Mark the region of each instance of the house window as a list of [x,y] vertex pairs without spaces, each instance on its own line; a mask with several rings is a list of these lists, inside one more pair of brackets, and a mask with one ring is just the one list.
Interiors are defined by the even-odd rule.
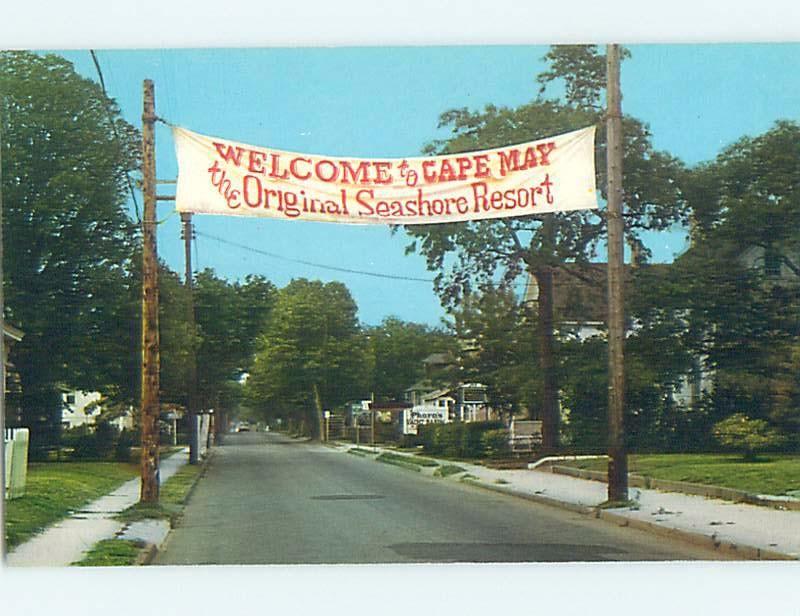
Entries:
[[74,404],[75,402],[75,394],[66,394],[66,403],[69,404]]
[[769,247],[765,249],[764,258],[764,274],[768,277],[779,277],[781,272],[781,266],[782,258],[780,253],[774,247]]

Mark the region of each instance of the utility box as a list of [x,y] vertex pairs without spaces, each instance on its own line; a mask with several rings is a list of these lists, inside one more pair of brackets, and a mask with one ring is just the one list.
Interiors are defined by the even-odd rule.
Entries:
[[5,499],[12,499],[24,496],[26,487],[29,443],[29,428],[24,428],[5,429],[4,439],[5,459],[5,484],[6,488]]

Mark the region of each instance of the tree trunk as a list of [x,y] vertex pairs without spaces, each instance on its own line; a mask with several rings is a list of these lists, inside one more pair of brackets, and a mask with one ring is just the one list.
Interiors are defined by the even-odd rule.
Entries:
[[536,270],[533,274],[536,279],[538,288],[538,331],[540,363],[543,386],[542,390],[541,411],[543,446],[544,452],[551,452],[557,450],[559,446],[560,418],[558,399],[558,386],[555,362],[554,343],[554,303],[553,271],[551,267],[543,267]]
[[315,382],[313,386],[314,406],[314,413],[315,415],[313,424],[315,427],[315,431],[314,440],[322,440],[322,436],[324,432],[323,416],[323,412],[321,400],[318,387]]

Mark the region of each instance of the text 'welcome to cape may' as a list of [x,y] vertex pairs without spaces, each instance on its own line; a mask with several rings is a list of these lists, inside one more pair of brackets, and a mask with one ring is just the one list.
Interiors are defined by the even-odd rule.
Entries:
[[252,146],[196,134],[177,127],[174,131],[180,171],[176,208],[181,211],[356,223],[420,224],[513,216],[596,207],[594,171],[594,128],[589,128],[542,140],[495,149],[423,158],[385,159],[355,159],[296,153]]

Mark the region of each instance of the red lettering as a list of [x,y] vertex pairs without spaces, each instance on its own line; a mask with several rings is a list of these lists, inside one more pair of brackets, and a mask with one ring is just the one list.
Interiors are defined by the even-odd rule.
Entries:
[[290,171],[292,175],[296,178],[300,180],[308,180],[311,176],[311,170],[307,171],[305,174],[301,174],[297,169],[297,163],[302,161],[311,166],[311,159],[301,157],[293,158],[290,164]]
[[554,202],[554,197],[551,191],[551,187],[554,186],[549,177],[549,174],[546,174],[544,179],[541,184],[544,188],[546,193],[546,199],[547,203],[552,205]]
[[345,160],[341,161],[342,171],[341,183],[365,184],[369,183],[368,175],[369,171],[369,162],[363,161],[359,163],[357,169],[354,170],[350,162]]
[[356,202],[363,209],[359,212],[359,216],[371,216],[375,213],[373,208],[369,202],[365,200],[365,198],[374,199],[374,191],[370,189],[364,189],[358,191],[355,196]]
[[519,170],[519,150],[514,149],[509,151],[499,151],[498,153],[501,165],[500,172],[501,176],[505,176],[510,172],[514,172]]
[[382,161],[372,162],[376,172],[376,176],[374,182],[377,184],[390,184],[392,181],[392,176],[389,172],[392,166],[392,162]]
[[[338,178],[339,172],[338,168],[335,163],[326,159],[322,159],[316,163],[314,168],[317,178],[324,182],[333,182]],[[324,173],[324,167],[328,167],[328,173]]]
[[473,190],[474,212],[479,213],[481,209],[486,210],[490,209],[486,197],[488,190],[486,182],[476,182],[471,185]]
[[440,172],[439,182],[448,182],[453,181],[458,179],[454,171],[452,164],[448,159],[444,159],[441,163]]
[[[246,175],[243,179],[243,197],[245,202],[250,208],[255,208],[262,206],[263,190],[261,182],[257,176],[251,175]],[[254,200],[253,196],[257,197]]]
[[250,172],[255,173],[264,174],[266,170],[263,165],[266,157],[265,153],[252,150],[249,151],[248,159],[249,161],[248,168]]
[[555,142],[549,142],[544,144],[540,144],[536,146],[540,157],[539,164],[546,166],[550,164],[549,160],[549,156],[556,147]]
[[243,149],[239,147],[234,148],[229,145],[217,142],[213,142],[214,146],[221,157],[227,162],[232,162],[237,166],[241,166],[241,158],[243,153]]
[[533,147],[529,147],[526,149],[524,162],[521,169],[529,169],[537,166],[537,160],[536,151]]
[[480,178],[489,177],[491,172],[488,166],[488,155],[484,154],[476,155],[474,158],[476,168],[475,173],[475,178]]
[[270,155],[271,163],[271,170],[269,176],[274,178],[281,179],[287,179],[289,176],[288,170],[280,170],[280,156],[274,153]]
[[458,157],[456,160],[459,170],[458,179],[464,181],[467,177],[467,170],[472,168],[473,164],[472,160],[467,157]]
[[436,182],[437,175],[435,171],[430,168],[436,164],[436,160],[426,160],[422,162],[423,177],[426,183],[432,183]]

